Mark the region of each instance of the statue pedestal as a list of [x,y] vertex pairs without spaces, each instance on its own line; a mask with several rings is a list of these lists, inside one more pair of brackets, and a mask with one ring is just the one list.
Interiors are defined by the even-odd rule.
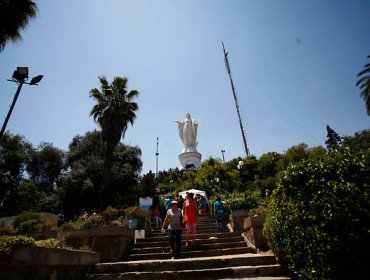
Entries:
[[194,165],[192,167],[196,168],[197,169],[201,167],[201,155],[199,152],[194,151],[190,152],[184,152],[179,155],[179,159],[183,169],[190,165]]

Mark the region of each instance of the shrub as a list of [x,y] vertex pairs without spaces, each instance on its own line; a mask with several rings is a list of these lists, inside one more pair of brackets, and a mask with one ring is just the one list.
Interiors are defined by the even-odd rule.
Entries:
[[92,248],[86,245],[83,246],[78,249],[80,251],[93,253],[94,252]]
[[370,237],[370,151],[356,153],[347,149],[334,151],[320,158],[316,158],[292,165],[283,173],[281,182],[272,194],[270,206],[265,226],[265,234],[269,240],[270,246],[282,263],[287,265],[290,270],[301,279],[363,279],[369,272]]
[[122,218],[119,218],[119,219],[112,221],[111,224],[113,226],[121,226],[129,228],[129,224]]
[[35,245],[38,247],[55,248],[61,248],[61,244],[60,243],[57,239],[53,238],[48,238],[50,239],[43,240],[39,240],[35,242]]
[[7,235],[13,232],[11,227],[10,227],[4,224],[6,223],[2,222],[0,225],[0,235]]
[[93,214],[89,216],[85,219],[83,218],[78,219],[81,220],[82,220],[82,228],[85,229],[89,229],[93,227],[97,227],[102,226],[102,216],[94,213],[95,214]]
[[76,230],[80,229],[80,225],[75,222],[77,221],[68,221],[64,223],[63,223],[60,228],[60,229],[64,231],[71,230]]
[[93,214],[85,218],[86,217],[80,217],[75,221],[69,221],[64,223],[61,227],[62,230],[74,230],[89,229],[93,227],[97,227],[102,226],[102,216],[97,214]]
[[34,246],[35,245],[35,241],[33,238],[24,236],[23,235],[20,235],[16,236],[0,236],[0,248],[3,249],[13,249],[30,246]]
[[110,220],[114,220],[118,218],[120,214],[120,211],[117,209],[110,206],[108,206],[104,212],[106,214],[107,214]]
[[130,207],[124,210],[124,214],[125,218],[129,219],[132,218],[136,218],[138,221],[137,227],[138,229],[142,229],[149,230],[150,228],[150,213],[145,209],[138,206],[133,206],[135,207]]
[[30,212],[25,212],[20,214],[14,219],[13,224],[14,229],[19,232],[23,232],[25,233],[38,231],[42,231],[51,230],[54,226],[44,218],[42,216],[40,213]]
[[224,196],[221,196],[223,200],[227,201],[227,206],[232,210],[246,210],[251,209],[257,207],[257,202],[256,197],[246,192],[239,192],[235,191],[231,193],[225,193]]

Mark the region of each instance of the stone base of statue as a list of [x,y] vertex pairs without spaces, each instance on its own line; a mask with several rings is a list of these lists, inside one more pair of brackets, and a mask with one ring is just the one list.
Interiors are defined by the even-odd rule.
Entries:
[[201,166],[201,154],[195,150],[196,151],[184,151],[179,155],[179,159],[183,169],[194,169],[192,168],[199,169]]

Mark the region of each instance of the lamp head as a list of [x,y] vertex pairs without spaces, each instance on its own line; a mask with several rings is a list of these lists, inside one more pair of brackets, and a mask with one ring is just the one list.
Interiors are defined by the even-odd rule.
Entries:
[[16,72],[15,70],[12,77],[13,79],[23,83],[24,81],[28,79],[28,67],[17,67],[17,68]]
[[37,76],[36,76],[32,78],[30,83],[31,85],[35,85],[41,81],[43,77],[43,75],[39,75]]

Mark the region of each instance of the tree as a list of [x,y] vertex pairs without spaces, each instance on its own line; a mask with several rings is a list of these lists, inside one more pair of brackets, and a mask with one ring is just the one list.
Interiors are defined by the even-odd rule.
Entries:
[[275,152],[271,152],[261,155],[258,161],[258,170],[259,178],[262,179],[275,176],[277,172],[277,161],[282,157],[279,153]]
[[320,146],[313,147],[308,149],[308,159],[309,159],[325,155],[327,152],[327,150],[325,148],[320,145]]
[[369,129],[354,133],[354,136],[347,136],[343,137],[343,146],[348,147],[353,150],[359,150],[357,151],[365,150],[369,150],[370,148],[370,129]]
[[300,144],[292,146],[286,152],[277,162],[277,167],[278,171],[283,171],[287,168],[289,164],[292,164],[297,163],[308,158],[308,148],[307,144],[303,143],[300,143]]
[[[128,79],[125,77],[115,77],[112,83],[109,84],[105,76],[99,77],[100,83],[100,91],[96,88],[90,90],[90,97],[94,98],[98,103],[91,110],[90,114],[99,125],[102,130],[101,134],[105,147],[103,182],[103,187],[107,188],[109,184],[111,176],[112,159],[115,148],[120,141],[124,136],[129,124],[133,125],[136,116],[135,112],[139,109],[137,103],[131,101],[138,96],[139,92],[136,90],[127,91],[127,85]],[[107,195],[103,188],[102,199],[102,203],[106,199],[105,195]]]
[[104,156],[104,146],[100,131],[87,132],[84,136],[78,135],[74,137],[71,143],[70,143],[66,161],[69,172],[64,178],[62,183],[61,194],[65,215],[71,217],[80,213],[81,209],[97,210],[110,205],[114,207],[133,204],[138,201],[135,196],[134,189],[137,183],[137,179],[141,171],[142,163],[140,158],[141,154],[141,150],[137,147],[127,146],[121,143],[117,145],[112,158],[112,177],[109,185],[105,187],[104,191],[110,194],[106,199],[103,206],[101,203],[101,198],[103,190],[103,185],[102,180],[103,176]]
[[338,148],[342,143],[341,137],[328,125],[327,126],[327,139],[325,142],[326,146],[327,144],[327,149],[330,151]]
[[4,50],[6,44],[9,40],[13,42],[17,42],[22,40],[21,36],[20,31],[26,28],[30,20],[36,17],[38,10],[37,5],[33,1],[27,0],[0,0],[0,52]]
[[16,191],[19,187],[20,183],[23,178],[27,160],[28,158],[28,151],[31,146],[22,136],[18,135],[12,135],[8,133],[5,133],[0,142],[0,212],[4,202],[12,196]]
[[[356,86],[359,86],[361,91],[360,96],[364,99],[367,110],[367,113],[370,117],[370,63],[369,63],[365,65],[363,70],[358,73],[357,76],[359,79],[356,84]],[[370,56],[366,56],[369,58],[370,58]]]
[[43,142],[39,145],[37,149],[33,149],[30,153],[30,158],[28,163],[26,169],[31,179],[46,192],[50,193],[57,186],[60,181],[61,177],[63,173],[64,165],[64,153],[61,149],[56,148],[50,143]]

